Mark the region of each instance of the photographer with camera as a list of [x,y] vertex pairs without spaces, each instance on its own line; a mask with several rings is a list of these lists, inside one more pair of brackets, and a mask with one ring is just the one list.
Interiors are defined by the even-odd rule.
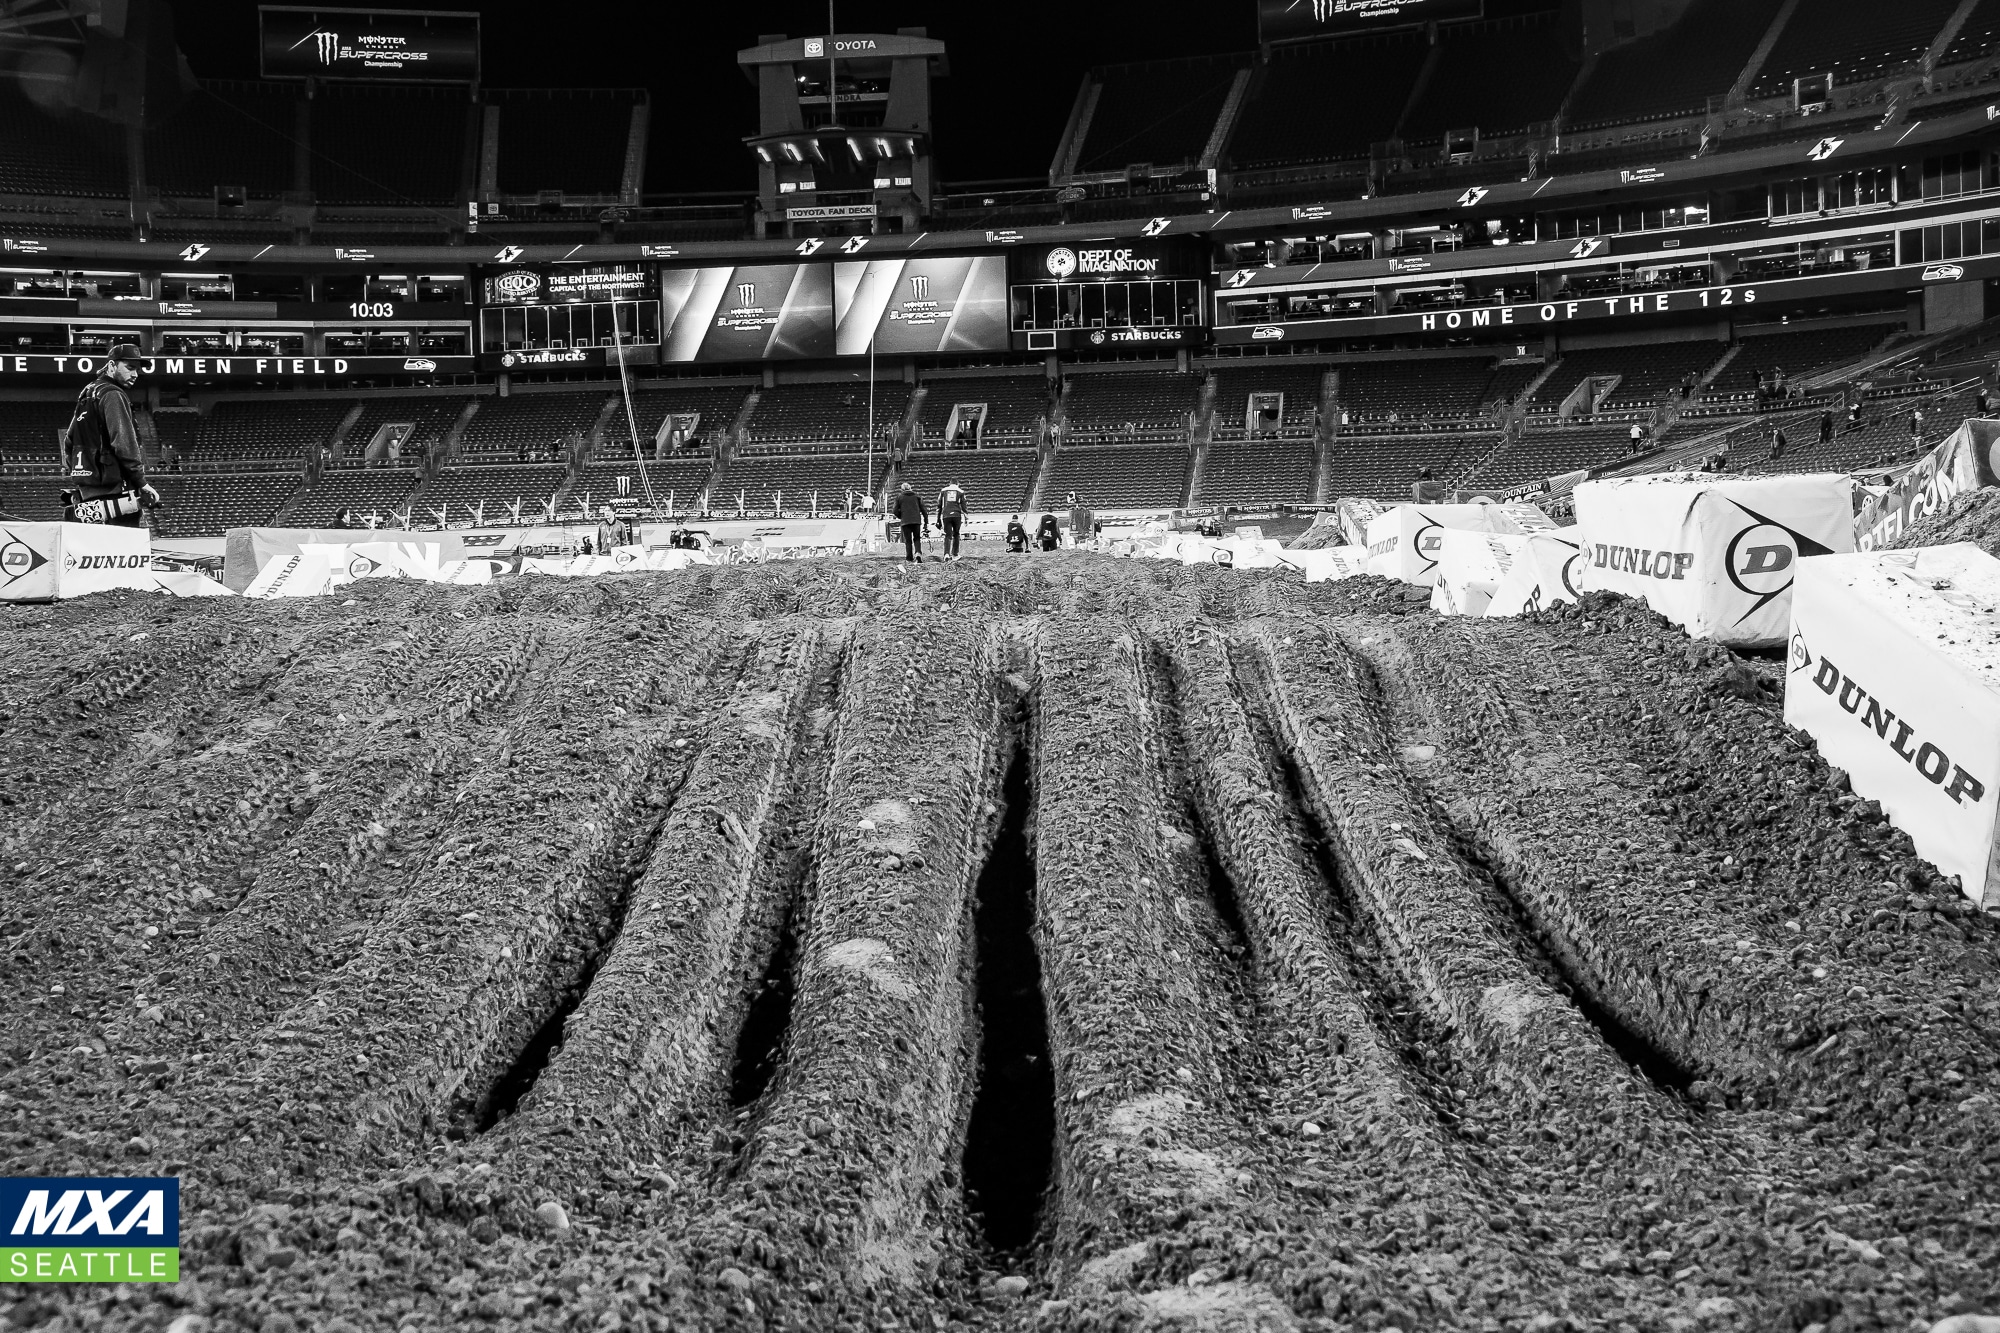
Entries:
[[80,393],[70,424],[60,433],[63,468],[72,487],[62,492],[66,522],[145,527],[144,510],[160,505],[159,493],[146,481],[142,453],[126,391],[137,381],[143,359],[137,345],[121,344],[111,348],[100,371]]

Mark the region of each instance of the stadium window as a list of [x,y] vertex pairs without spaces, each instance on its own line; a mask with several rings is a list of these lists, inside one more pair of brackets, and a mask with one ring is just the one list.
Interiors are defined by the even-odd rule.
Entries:
[[407,275],[373,275],[368,280],[364,300],[373,301],[392,300],[409,301],[411,281]]
[[464,303],[466,299],[466,278],[458,275],[433,275],[416,278],[415,300],[427,303]]
[[1814,179],[1773,182],[1770,187],[1770,215],[1775,217],[1814,212],[1820,208],[1818,181]]
[[1117,327],[1126,327],[1131,323],[1127,284],[1121,283],[1106,284],[1106,318],[1108,326]]
[[1102,286],[1094,284],[1085,288],[1083,292],[1083,320],[1086,327],[1100,328],[1105,326],[1105,296]]

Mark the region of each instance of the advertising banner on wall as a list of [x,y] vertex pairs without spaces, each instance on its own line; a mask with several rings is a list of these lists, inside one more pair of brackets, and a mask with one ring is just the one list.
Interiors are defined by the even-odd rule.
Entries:
[[158,587],[152,575],[151,533],[142,528],[74,523],[0,523],[0,601],[48,601],[84,596],[91,593],[124,588],[151,590]]
[[1577,528],[1587,560],[1582,563],[1581,590],[1611,591],[1639,598],[1694,636],[1741,647],[1773,646],[1784,642],[1790,621],[1791,597],[1802,559],[1854,550],[1852,480],[1845,475],[1821,474],[1735,479],[1696,473],[1670,473],[1584,482],[1575,490]]
[[716,362],[829,357],[834,354],[833,265],[788,263],[664,270],[661,275],[663,362]]
[[1265,43],[1314,38],[1371,28],[1479,18],[1482,13],[1482,0],[1258,0],[1260,41]]
[[1856,549],[1867,551],[1892,545],[1916,524],[1946,508],[1954,497],[1964,492],[2000,484],[2000,468],[1996,468],[1995,450],[2000,446],[2000,420],[1974,419],[1966,421],[1883,493],[1865,501],[1855,517]]
[[1992,625],[2000,607],[2000,563],[1970,542],[1943,546],[1820,557],[1803,562],[1793,597],[1783,719],[1812,735],[1826,761],[1847,771],[1855,794],[1878,801],[1895,827],[1909,835],[1919,854],[1959,880],[1967,897],[1989,909],[2000,907],[2000,850],[1995,847],[1996,805],[2000,805],[2000,661],[1993,648]]
[[485,305],[545,305],[642,299],[652,294],[653,275],[648,271],[598,266],[570,268],[514,269],[481,278],[481,302]]
[[[162,354],[147,358],[141,365],[142,379],[185,380],[296,380],[413,375],[464,374],[473,371],[474,357],[448,355],[276,357],[264,355],[197,356]],[[15,377],[42,376],[83,380],[102,370],[102,357],[91,355],[0,354],[0,385]]]
[[1005,259],[998,255],[879,260],[836,264],[834,271],[836,350],[838,355],[866,355],[871,341],[879,354],[1003,351],[1008,347]]
[[299,78],[401,82],[478,82],[480,75],[480,30],[478,13],[433,11],[378,12],[358,9],[260,6],[262,77],[269,79]]

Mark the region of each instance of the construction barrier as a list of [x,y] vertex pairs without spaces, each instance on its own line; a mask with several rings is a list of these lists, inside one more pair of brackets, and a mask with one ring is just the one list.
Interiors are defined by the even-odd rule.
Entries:
[[1785,721],[1812,734],[1827,762],[1847,770],[1854,792],[1877,802],[1922,855],[1944,872],[1958,877],[1967,897],[1987,908],[2000,908],[2000,850],[1995,841],[2000,775],[2000,647],[1994,632],[2000,620],[2000,563],[1969,542],[1946,546],[1819,557],[1802,561],[1792,599]]
[[1856,549],[1864,551],[1888,547],[1923,519],[1942,510],[1960,493],[2000,484],[2000,469],[1996,469],[1995,450],[2000,443],[2000,420],[1969,419],[1881,494],[1870,495],[1855,516]]
[[1578,602],[1583,551],[1572,527],[1529,536],[1492,593],[1484,614],[1490,618],[1511,617]]
[[1802,557],[1853,551],[1853,481],[1845,475],[1821,474],[1737,478],[1703,473],[1666,473],[1585,482],[1576,489],[1577,530],[1588,559],[1582,563],[1581,590],[1611,591],[1639,598],[1694,636],[1742,647],[1781,645],[1790,627],[1790,596]]
[[1368,525],[1369,572],[1419,586],[1433,586],[1437,577],[1437,557],[1445,530],[1516,535],[1553,530],[1555,525],[1541,510],[1530,504],[1397,505],[1375,516]]
[[63,600],[115,589],[155,590],[157,586],[152,571],[151,535],[146,529],[94,524],[52,523],[0,523],[0,600],[34,602]]

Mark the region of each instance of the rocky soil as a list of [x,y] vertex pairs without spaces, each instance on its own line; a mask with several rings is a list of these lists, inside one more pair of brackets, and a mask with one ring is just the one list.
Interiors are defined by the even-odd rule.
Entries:
[[1400,584],[1061,556],[920,566],[835,561],[456,589],[373,582],[310,604],[109,596],[0,614],[0,1174],[174,1174],[183,1178],[183,1282],[170,1288],[0,1288],[0,1322],[46,1330],[730,1329],[1905,1330],[2000,1305],[2000,936],[1781,721],[1778,667],[1697,644],[1636,604],[1602,596],[1533,622],[1446,621]]

